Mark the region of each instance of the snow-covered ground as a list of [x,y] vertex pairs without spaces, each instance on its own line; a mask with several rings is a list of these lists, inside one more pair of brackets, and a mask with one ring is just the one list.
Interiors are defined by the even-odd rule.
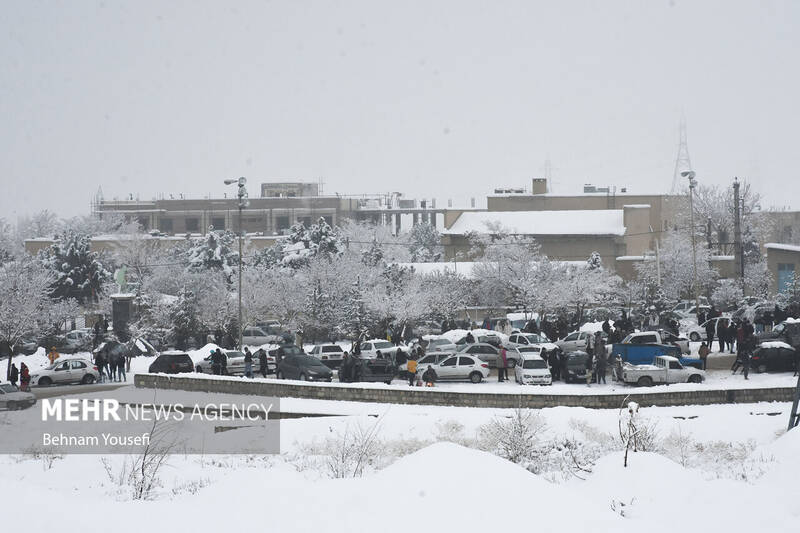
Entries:
[[[618,411],[558,407],[539,411],[536,438],[548,451],[567,441],[581,444],[575,451],[581,470],[553,463],[521,466],[481,449],[481,434],[492,421],[508,422],[516,413],[512,410],[374,405],[284,399],[284,407],[302,412],[324,411],[334,403],[344,416],[287,420],[281,422],[282,454],[271,456],[171,456],[158,475],[159,483],[148,501],[132,501],[129,484],[119,476],[134,457],[79,455],[56,457],[48,455],[0,456],[0,494],[5,505],[4,526],[10,530],[83,532],[101,523],[121,532],[160,531],[175,527],[198,532],[261,528],[277,531],[456,531],[465,533],[500,528],[542,529],[546,531],[744,531],[791,532],[800,524],[800,429],[784,434],[789,404],[764,404],[643,408],[639,414],[657,434],[655,452],[632,453],[625,469],[618,434]],[[366,429],[375,434],[376,449],[368,454],[363,476],[349,479],[332,479],[332,455],[350,435]],[[27,412],[0,413],[0,429],[10,427]]]

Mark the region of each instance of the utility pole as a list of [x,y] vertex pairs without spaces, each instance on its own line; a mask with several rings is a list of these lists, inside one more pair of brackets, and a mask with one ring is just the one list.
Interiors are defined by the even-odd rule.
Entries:
[[733,183],[734,203],[734,238],[736,275],[740,277],[742,284],[742,288],[744,291],[744,269],[745,265],[741,232],[741,214],[740,183],[736,176]]
[[695,179],[695,172],[691,170],[687,170],[680,173],[681,176],[686,178],[689,180],[690,200],[690,230],[692,245],[693,273],[693,290],[695,298],[695,313],[699,320],[699,291],[697,274],[696,251],[696,239],[694,223],[693,193],[697,183]]
[[245,187],[247,179],[241,176],[239,179],[228,179],[224,180],[225,185],[237,184],[238,188],[238,223],[239,227],[238,238],[238,329],[238,348],[242,350],[243,334],[242,290],[242,270],[243,262],[242,258],[244,229],[242,223],[242,210],[249,205],[248,193]]

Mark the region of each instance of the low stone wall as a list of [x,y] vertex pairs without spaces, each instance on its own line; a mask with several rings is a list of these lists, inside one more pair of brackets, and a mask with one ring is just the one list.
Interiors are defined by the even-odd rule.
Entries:
[[310,399],[402,404],[494,408],[541,408],[557,406],[596,408],[618,408],[626,401],[634,401],[643,406],[668,406],[767,402],[789,402],[793,400],[794,387],[775,388],[638,393],[632,388],[630,394],[608,394],[590,395],[568,394],[519,394],[450,392],[439,389],[411,388],[406,389],[390,388],[385,389],[330,386],[274,381],[267,382],[236,379],[209,379],[148,374],[135,375],[135,387],[202,392]]

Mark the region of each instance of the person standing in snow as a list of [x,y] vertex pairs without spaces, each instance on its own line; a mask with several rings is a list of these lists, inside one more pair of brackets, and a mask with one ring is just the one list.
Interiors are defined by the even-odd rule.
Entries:
[[252,367],[253,357],[248,347],[244,347],[244,361],[245,367],[244,374],[246,378],[253,378]]
[[437,381],[438,377],[435,371],[432,367],[432,365],[428,365],[428,367],[423,374],[422,377],[426,387],[433,387],[435,382]]
[[602,380],[604,385],[606,382],[606,348],[600,331],[595,333],[595,345],[594,349],[596,362],[596,379],[598,386]]
[[729,353],[734,355],[735,351],[735,347],[734,345],[737,339],[737,327],[734,321],[730,319],[728,329],[728,335]]
[[266,351],[261,347],[256,353],[259,361],[260,368],[260,372],[263,378],[266,378],[268,370],[268,364],[267,355]]
[[9,378],[10,383],[16,387],[19,376],[19,372],[15,364],[12,364],[11,366]]
[[30,391],[30,375],[28,367],[25,363],[21,363],[20,368],[20,390],[28,392]]
[[707,358],[710,352],[709,348],[705,342],[702,342],[698,352],[699,358],[701,359],[702,363],[703,370],[707,369],[706,368]]
[[218,350],[212,350],[211,354],[212,370],[213,375],[221,375],[221,362],[220,362]]
[[409,376],[409,386],[413,386],[415,381],[417,370],[417,361],[413,359],[409,359],[407,365],[407,369]]
[[466,343],[470,344],[474,344],[475,343],[475,339],[471,331],[468,331],[466,335]]
[[610,334],[611,328],[608,318],[606,318],[604,322],[602,324],[602,331],[606,333],[608,335]]
[[587,351],[587,355],[585,363],[586,383],[589,388],[592,380],[593,366],[593,354]]
[[55,362],[60,356],[60,355],[57,351],[55,346],[53,346],[48,354],[48,358],[52,366]]
[[505,346],[501,346],[500,352],[498,356],[497,361],[498,382],[502,382],[507,380],[507,351]]
[[745,380],[749,380],[749,372],[751,364],[751,346],[754,345],[754,338],[752,335],[748,335],[744,341],[744,346],[740,353],[740,357],[744,378]]
[[223,353],[222,353],[220,349],[216,349],[219,356],[221,367],[221,375],[226,375],[228,374],[227,369],[227,356]]

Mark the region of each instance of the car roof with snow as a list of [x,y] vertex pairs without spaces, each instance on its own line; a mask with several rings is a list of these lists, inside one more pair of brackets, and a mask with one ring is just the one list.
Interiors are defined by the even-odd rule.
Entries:
[[791,350],[795,350],[792,346],[784,342],[780,341],[766,341],[759,344],[758,348],[783,348]]

